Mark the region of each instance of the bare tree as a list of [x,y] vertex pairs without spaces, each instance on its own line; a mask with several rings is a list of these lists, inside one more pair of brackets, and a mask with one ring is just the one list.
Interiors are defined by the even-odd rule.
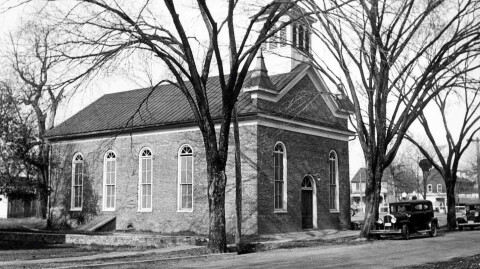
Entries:
[[[215,252],[226,252],[225,215],[225,197],[226,175],[225,171],[227,158],[230,126],[234,107],[250,66],[263,42],[279,30],[299,18],[292,18],[282,23],[279,19],[295,6],[297,1],[275,1],[259,8],[257,12],[247,20],[246,27],[240,31],[236,31],[234,14],[237,1],[231,0],[226,3],[225,19],[217,20],[212,5],[203,0],[197,0],[195,10],[203,23],[200,28],[189,32],[187,26],[192,18],[192,13],[180,15],[177,9],[178,3],[171,0],[165,0],[162,7],[152,1],[143,1],[134,5],[123,4],[116,1],[85,0],[76,2],[75,7],[68,9],[66,17],[62,18],[62,23],[66,26],[65,35],[70,37],[70,45],[79,45],[82,49],[68,55],[73,59],[89,59],[94,63],[104,63],[110,61],[121,61],[125,56],[138,50],[150,52],[152,56],[162,61],[174,76],[175,80],[174,84],[187,100],[202,134],[206,153],[208,181],[209,225],[209,248]],[[215,118],[211,110],[207,88],[211,72],[219,73],[218,82],[222,100],[220,117]],[[155,14],[154,10],[165,10],[163,15]],[[215,130],[215,122],[220,122],[220,131]],[[226,57],[222,47],[228,48]],[[203,53],[203,58],[198,57],[199,52]]]
[[[447,224],[448,230],[455,230],[456,225],[455,196],[455,186],[457,179],[457,172],[460,164],[460,160],[472,141],[474,137],[480,131],[480,94],[478,81],[465,82],[462,88],[450,88],[435,97],[434,102],[438,109],[438,113],[441,117],[447,143],[446,147],[442,144],[446,142],[436,137],[430,123],[424,113],[420,111],[418,120],[422,125],[430,143],[434,150],[434,154],[430,153],[422,144],[415,140],[412,136],[408,135],[406,137],[410,142],[417,146],[425,157],[442,176],[446,184],[447,202]],[[449,105],[456,104],[459,100],[463,107],[455,109],[455,118],[448,120],[448,115],[447,110]],[[456,123],[462,122],[457,136],[452,129],[452,121]]]
[[417,156],[410,156],[412,152],[408,152],[405,148],[401,148],[397,156],[387,169],[391,177],[391,181],[387,183],[389,183],[389,189],[392,190],[392,194],[397,198],[399,198],[403,192],[407,193],[411,193],[414,191],[418,192],[420,189],[420,183],[418,169],[418,160]]
[[34,149],[37,145],[33,113],[28,111],[24,112],[15,99],[13,94],[14,90],[11,83],[3,81],[0,84],[0,184],[0,194],[6,194],[9,199],[19,199],[25,201],[32,201],[35,197],[36,187],[37,183],[35,175],[38,175],[38,169],[31,164],[30,160],[36,160],[38,156]]
[[[315,13],[321,27],[312,30],[320,38],[324,53],[321,58],[316,58],[319,70],[332,82],[338,85],[340,91],[347,93],[354,103],[353,123],[364,154],[367,171],[366,194],[367,206],[364,225],[361,232],[361,236],[367,237],[377,218],[382,176],[385,170],[393,161],[407,130],[427,104],[442,90],[457,85],[462,75],[470,70],[451,72],[468,59],[476,55],[480,44],[479,1],[462,0],[457,2],[436,0],[424,1],[388,1],[384,0],[360,1],[325,0],[323,1],[309,1],[312,10],[336,7],[329,13]],[[332,65],[335,61],[340,72]],[[469,68],[477,69],[478,65]]]
[[35,158],[25,160],[38,168],[38,199],[40,203],[37,207],[36,217],[45,217],[47,212],[48,183],[49,169],[48,165],[49,155],[49,147],[46,143],[44,137],[47,130],[53,128],[58,107],[60,103],[66,96],[68,91],[72,95],[76,87],[75,83],[84,78],[94,68],[90,67],[81,69],[78,62],[74,63],[64,56],[59,43],[61,39],[55,26],[48,25],[40,21],[28,21],[21,26],[15,34],[10,34],[11,49],[5,52],[6,57],[11,65],[15,90],[12,95],[16,102],[22,105],[24,110],[33,110],[36,130],[35,134],[36,142],[30,150],[36,150]]

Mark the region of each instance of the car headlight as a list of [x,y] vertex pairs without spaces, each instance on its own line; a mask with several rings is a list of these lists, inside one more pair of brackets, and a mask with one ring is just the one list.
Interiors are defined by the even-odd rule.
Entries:
[[479,216],[479,213],[477,212],[475,212],[474,216],[477,217]]
[[380,217],[377,221],[377,224],[381,224],[379,225],[383,224],[383,221]]
[[391,219],[391,223],[395,224],[396,223],[396,219],[393,215]]

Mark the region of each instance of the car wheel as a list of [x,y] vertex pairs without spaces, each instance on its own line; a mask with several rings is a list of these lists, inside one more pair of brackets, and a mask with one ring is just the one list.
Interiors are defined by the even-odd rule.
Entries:
[[404,224],[402,227],[402,237],[404,240],[408,240],[410,235],[409,233],[409,229],[407,224]]
[[463,226],[459,226],[459,231],[463,231]]
[[436,237],[437,235],[437,227],[436,223],[432,223],[431,226],[430,236],[432,237]]
[[470,230],[474,230],[474,226],[470,226]]

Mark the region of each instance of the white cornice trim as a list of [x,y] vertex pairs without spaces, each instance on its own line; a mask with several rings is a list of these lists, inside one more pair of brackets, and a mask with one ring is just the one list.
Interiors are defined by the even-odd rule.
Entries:
[[261,87],[255,86],[251,86],[253,87],[243,88],[244,93],[245,92],[247,92],[254,93],[252,92],[268,93],[274,95],[276,95],[278,92],[276,90],[268,89]]
[[259,114],[258,125],[274,128],[281,129],[294,132],[306,134],[338,140],[345,141],[349,141],[349,137],[354,135],[354,132],[335,129],[333,128],[321,126],[314,124],[298,121],[285,119],[280,117],[263,114]]
[[[258,114],[259,118],[239,122],[239,126],[250,126],[257,125],[269,127],[287,131],[289,131],[322,137],[343,141],[348,141],[350,136],[353,136],[355,133],[351,131],[339,130],[334,128],[321,126],[296,120],[289,120],[281,117],[264,114]],[[51,144],[56,145],[62,144],[83,143],[87,143],[95,141],[100,141],[108,139],[130,139],[133,137],[140,137],[166,134],[187,132],[200,131],[198,127],[180,127],[176,128],[173,128],[161,130],[135,132],[131,134],[122,134],[115,137],[104,135],[99,136],[101,137],[87,138],[74,138],[70,140],[56,141],[52,141]],[[215,124],[216,129],[220,129],[220,124]]]

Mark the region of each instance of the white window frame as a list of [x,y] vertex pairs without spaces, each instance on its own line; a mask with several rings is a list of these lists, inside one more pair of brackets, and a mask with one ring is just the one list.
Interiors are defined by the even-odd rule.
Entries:
[[[70,210],[73,211],[81,211],[83,207],[83,203],[84,201],[83,196],[85,169],[85,162],[82,154],[81,153],[77,153],[73,156],[72,163],[72,171],[71,202],[71,206]],[[80,164],[78,163],[82,163],[81,181],[81,185],[75,185],[75,184],[76,168],[77,170],[76,164]],[[81,190],[81,203],[80,207],[75,207],[75,197],[76,199],[75,193],[76,193],[74,188],[78,186],[80,186]]]
[[[278,213],[287,212],[287,177],[287,152],[286,147],[284,143],[280,141],[277,141],[273,149],[273,163],[274,161],[273,170],[273,179],[274,183],[273,190],[273,194],[274,212]],[[275,154],[282,154],[282,163],[283,167],[282,180],[283,184],[282,195],[282,207],[276,207],[276,183],[277,179],[275,177]],[[277,146],[281,146],[283,150],[283,152],[278,151],[276,150]]]
[[[292,38],[292,46],[297,49],[306,53],[310,53],[311,47],[311,32],[308,26],[307,25],[299,24],[292,24],[291,28],[292,28],[291,36]],[[302,33],[302,38],[300,38],[300,33]],[[302,43],[302,46],[300,46],[300,39]]]
[[[193,193],[194,193],[193,189],[194,183],[194,156],[193,147],[187,144],[180,146],[178,153],[178,164],[177,197],[177,212],[193,212],[194,204],[194,198]],[[182,161],[184,156],[191,156],[191,177],[192,179],[190,184],[186,183],[181,183],[182,169]],[[191,208],[183,208],[182,205],[182,186],[184,185],[191,185]],[[183,150],[187,148],[189,148],[191,152],[189,153],[183,153]]]
[[433,192],[433,188],[432,184],[428,184],[427,187],[427,193],[432,193]]
[[442,193],[443,189],[442,186],[442,184],[437,184],[437,193]]
[[[139,158],[139,167],[138,196],[138,211],[141,212],[152,212],[153,208],[152,200],[153,194],[153,154],[151,149],[147,147],[140,149]],[[150,160],[150,183],[143,183],[143,161],[147,161],[145,160]],[[143,195],[143,189],[145,185],[150,185],[150,207],[142,207]],[[145,155],[144,153],[148,151],[151,155]],[[148,169],[147,172],[148,174]]]
[[[328,170],[329,198],[329,204],[330,212],[339,212],[339,180],[338,159],[338,155],[335,150],[331,150],[328,155]],[[335,204],[333,207],[331,203],[332,202],[331,198],[332,192],[332,185],[335,185],[335,195],[334,200]],[[335,184],[332,184],[332,160],[334,167],[335,171],[334,176]],[[334,154],[334,158],[331,157],[332,153]]]
[[[117,160],[118,156],[116,152],[112,150],[110,150],[105,153],[104,157],[103,178],[103,186],[102,211],[115,211],[116,205],[116,188],[117,168]],[[114,175],[114,184],[109,184],[109,186],[113,185],[114,186],[113,199],[113,207],[107,207],[107,186],[106,182],[107,178],[107,158],[111,152],[112,153],[114,154],[114,161],[113,161],[115,166]]]

